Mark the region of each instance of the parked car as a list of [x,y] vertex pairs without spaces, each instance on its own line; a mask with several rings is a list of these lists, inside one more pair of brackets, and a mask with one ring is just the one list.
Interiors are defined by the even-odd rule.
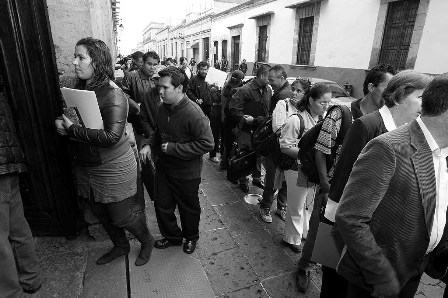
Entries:
[[[317,83],[321,83],[327,85],[330,89],[332,92],[332,100],[330,104],[333,105],[345,105],[349,107],[350,107],[352,101],[357,100],[351,96],[347,93],[343,87],[342,87],[337,83],[336,82],[324,79],[308,77],[305,77],[305,79],[309,79],[312,85]],[[287,81],[291,84],[298,78],[294,77],[289,77],[288,76]]]

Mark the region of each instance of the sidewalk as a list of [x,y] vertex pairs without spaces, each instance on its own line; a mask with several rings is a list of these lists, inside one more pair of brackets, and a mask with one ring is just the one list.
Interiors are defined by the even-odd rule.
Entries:
[[[299,255],[281,245],[284,222],[273,214],[273,223],[269,224],[262,222],[258,214],[259,206],[246,203],[243,199],[245,194],[235,185],[226,180],[225,173],[218,170],[218,165],[209,161],[206,156],[204,160],[203,177],[200,189],[200,197],[202,212],[200,227],[200,238],[196,251],[191,255],[184,254],[181,247],[171,247],[165,250],[154,249],[151,259],[146,265],[139,267],[133,266],[139,247],[138,243],[133,239],[131,252],[127,258],[123,257],[107,265],[97,266],[94,261],[111,247],[110,241],[99,226],[92,228],[91,233],[95,239],[84,235],[72,241],[61,238],[36,238],[37,252],[46,281],[41,291],[31,297],[202,297],[318,297],[321,280],[320,269],[317,265],[312,275],[312,283],[307,294],[300,293],[296,290],[295,271]],[[416,297],[443,297],[444,284],[424,276]],[[155,237],[160,238],[152,201],[147,201],[148,226]],[[261,193],[260,189],[251,186],[251,193]]]

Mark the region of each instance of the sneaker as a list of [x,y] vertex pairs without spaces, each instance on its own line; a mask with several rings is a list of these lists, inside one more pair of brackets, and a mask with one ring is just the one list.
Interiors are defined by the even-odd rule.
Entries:
[[277,208],[276,213],[283,221],[285,221],[286,215],[286,207],[279,207],[281,208]]
[[219,158],[215,156],[216,157],[209,157],[209,160],[215,163],[219,163],[220,161],[220,159]]
[[299,269],[297,273],[297,286],[299,291],[303,293],[306,293],[309,287],[310,283],[310,271],[302,270],[304,269]]
[[262,220],[267,223],[272,223],[272,218],[270,213],[270,209],[260,208],[260,215]]

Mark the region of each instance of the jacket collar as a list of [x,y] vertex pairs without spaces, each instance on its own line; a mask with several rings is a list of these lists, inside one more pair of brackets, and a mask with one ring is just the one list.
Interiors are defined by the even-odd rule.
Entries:
[[264,86],[266,87],[261,87],[255,77],[250,83],[249,82],[251,88],[254,89],[258,90],[261,89],[265,89],[268,87]]
[[413,120],[409,125],[410,141],[412,146],[415,150],[411,158],[417,178],[418,188],[420,191],[428,236],[429,236],[432,228],[436,204],[436,181],[432,153],[424,134],[417,120]]
[[151,77],[149,77],[145,74],[143,73],[141,69],[137,70],[138,73],[140,78],[146,80],[153,81]]
[[170,111],[176,111],[182,108],[188,104],[190,100],[185,94],[184,97],[180,100],[178,104],[174,106],[172,106],[174,105],[164,104],[165,108],[169,110]]

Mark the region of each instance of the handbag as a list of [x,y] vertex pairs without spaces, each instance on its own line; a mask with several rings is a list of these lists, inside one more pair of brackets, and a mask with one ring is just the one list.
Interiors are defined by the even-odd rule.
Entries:
[[236,143],[234,143],[230,156],[228,163],[227,172],[227,179],[230,181],[236,181],[242,178],[247,176],[252,173],[256,170],[257,154],[254,150],[247,148],[238,148]]
[[[272,157],[275,165],[282,170],[293,170],[297,171],[298,170],[298,166],[297,159],[289,156],[281,152],[280,146],[278,138],[276,138],[275,143],[276,141],[275,146],[272,152]],[[298,138],[299,140],[302,136],[304,131],[304,122],[303,117],[299,114],[294,114],[292,115],[296,115],[299,117],[300,125],[300,129]]]
[[[265,119],[257,128],[254,132],[252,137],[252,141],[253,147],[259,154],[263,156],[267,156],[271,151],[275,149],[276,144],[276,140],[278,137],[278,133],[282,128],[283,126],[279,128],[274,132],[272,128],[272,116],[270,116],[265,118]],[[289,109],[288,106],[289,102],[285,98],[285,103],[286,115]]]

